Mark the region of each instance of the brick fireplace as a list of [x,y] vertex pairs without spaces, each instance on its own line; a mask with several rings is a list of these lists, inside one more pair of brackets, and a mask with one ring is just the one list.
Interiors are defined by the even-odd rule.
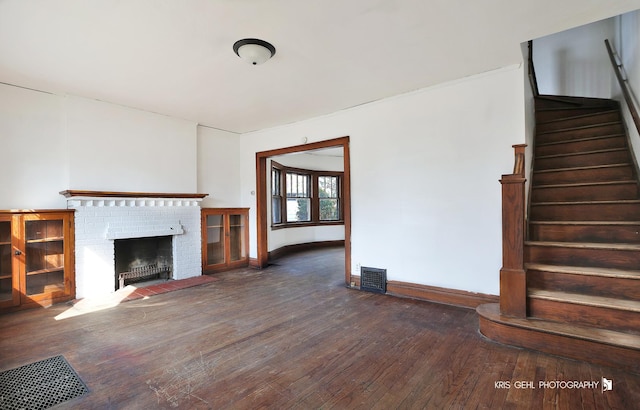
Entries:
[[200,202],[207,194],[137,193],[68,190],[61,192],[67,199],[67,208],[75,210],[75,249],[76,297],[81,298],[105,296],[115,291],[117,282],[115,241],[128,239],[166,237],[169,241],[171,249],[171,279],[182,279],[202,275],[201,252],[201,229]]

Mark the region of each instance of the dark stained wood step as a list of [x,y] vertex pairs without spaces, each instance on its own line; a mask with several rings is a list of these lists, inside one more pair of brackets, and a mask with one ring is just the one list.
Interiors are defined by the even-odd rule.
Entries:
[[532,241],[565,242],[617,243],[640,243],[640,221],[530,221],[529,228],[529,236]]
[[535,115],[537,123],[546,122],[561,119],[569,118],[584,115],[590,115],[608,111],[612,109],[610,106],[596,106],[592,107],[570,107],[558,108],[536,109]]
[[529,219],[537,221],[636,221],[640,220],[640,201],[636,200],[625,200],[621,201],[586,201],[564,202],[553,202],[531,203]]
[[534,166],[537,171],[553,169],[557,169],[582,167],[608,165],[615,164],[626,163],[630,162],[629,152],[627,148],[614,148],[612,149],[606,149],[587,152],[541,156],[537,156],[534,161]]
[[591,137],[596,137],[606,135],[623,134],[625,131],[623,124],[619,122],[612,122],[586,126],[569,128],[560,130],[542,132],[538,131],[536,134],[536,144],[541,144],[579,139]]
[[551,265],[574,266],[628,270],[634,270],[640,267],[640,244],[598,243],[560,242],[525,241],[524,258],[526,263],[545,264]]
[[555,202],[578,201],[630,200],[631,199],[638,199],[638,186],[636,182],[632,180],[626,181],[615,181],[584,183],[561,184],[549,185],[536,185],[532,187],[532,201],[537,202]]
[[631,300],[586,295],[566,292],[535,289],[528,289],[528,313],[532,317],[559,322],[566,322],[583,326],[590,326],[617,331],[630,332],[637,334],[640,330],[640,302]]
[[553,155],[577,153],[582,152],[588,152],[606,149],[623,148],[627,148],[627,140],[625,134],[617,134],[613,135],[605,135],[594,137],[549,143],[536,145],[535,154],[537,157]]
[[544,121],[538,119],[536,126],[536,130],[539,132],[543,132],[584,126],[602,123],[621,121],[619,110],[608,110],[606,111],[600,111],[593,113],[562,117]]
[[498,304],[485,304],[479,306],[476,310],[478,314],[480,331],[483,335],[496,342],[544,352],[554,355],[562,356],[626,370],[631,372],[640,373],[640,336],[632,334],[591,327],[548,321],[532,318],[526,319],[510,318],[500,314]]
[[527,288],[585,294],[595,296],[635,300],[640,300],[640,271],[584,267],[538,264],[526,264]]
[[555,95],[539,95],[534,100],[536,110],[571,108],[575,109],[592,107],[599,108],[610,109],[618,107],[619,103],[615,100],[603,98],[591,97],[559,96]]
[[532,181],[533,185],[542,185],[568,183],[593,182],[621,180],[635,180],[633,169],[630,163],[615,164],[594,166],[540,170],[534,170]]

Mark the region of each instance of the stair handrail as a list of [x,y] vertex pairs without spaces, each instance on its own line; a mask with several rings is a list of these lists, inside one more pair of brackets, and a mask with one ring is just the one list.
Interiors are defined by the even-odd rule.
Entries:
[[608,54],[621,89],[636,128],[640,134],[640,116],[639,116],[630,91],[630,87],[627,80],[623,77],[621,68],[623,67],[623,64],[618,62],[616,58],[617,53],[613,49],[608,39],[604,39]]
[[502,247],[503,265],[500,271],[500,311],[502,315],[522,318],[526,317],[526,275],[524,267],[525,203],[525,152],[526,144],[513,145],[515,153],[513,174],[502,175],[500,182],[502,186]]
[[536,74],[533,59],[533,41],[529,39],[528,44],[528,74],[532,90],[534,97],[540,96],[539,92]]

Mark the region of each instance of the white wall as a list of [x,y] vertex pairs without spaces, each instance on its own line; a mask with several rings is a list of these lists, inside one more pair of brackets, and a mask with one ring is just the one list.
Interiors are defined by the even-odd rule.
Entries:
[[56,95],[0,84],[0,132],[3,168],[8,171],[0,173],[0,209],[25,209],[66,208],[66,199],[58,193],[66,189],[151,192],[179,192],[194,193],[197,189],[197,140],[195,123],[98,101],[75,97]]
[[[345,240],[345,232],[344,225],[330,225],[328,226],[294,227],[272,230],[270,227],[267,231],[268,252],[288,245],[315,242]],[[344,172],[344,157],[324,156],[302,153],[297,153],[295,154],[272,157],[271,159],[285,166],[314,170]],[[268,214],[271,219],[271,200],[266,201]],[[271,173],[267,171],[267,185],[270,186],[270,181]]]
[[194,193],[197,189],[196,123],[97,101],[68,96],[65,100],[65,112],[67,117],[66,128],[69,143],[70,161],[70,189],[143,192],[187,192]]
[[611,98],[611,81],[612,69],[604,43],[605,38],[613,39],[615,32],[615,17],[540,38],[534,40],[533,56],[540,94]]
[[69,188],[69,178],[67,144],[63,129],[62,103],[59,97],[46,93],[0,84],[0,163],[2,167],[0,174],[0,209],[66,208],[66,200],[57,192]]
[[239,207],[240,189],[240,166],[238,161],[240,149],[240,138],[238,134],[206,127],[199,126],[197,131],[198,139],[197,144],[198,166],[198,181],[197,192],[210,194],[200,204],[204,207]]
[[[255,184],[255,153],[299,144],[303,136],[311,142],[345,136],[350,136],[352,219],[352,273],[359,272],[358,265],[387,268],[388,279],[493,294],[499,294],[499,270],[501,266],[501,200],[499,179],[502,174],[511,172],[513,165],[512,145],[525,141],[524,122],[523,66],[506,68],[290,125],[246,134],[241,137],[241,165],[242,203],[252,208],[250,216],[251,232],[255,232],[255,198],[248,194]],[[251,237],[251,256],[257,255],[255,237]]]
[[[638,93],[640,93],[640,11],[635,11],[620,16],[616,21],[616,36],[612,44],[620,57],[622,62],[625,75],[632,93],[636,110],[640,110],[640,102],[638,98]],[[613,83],[613,98],[620,101],[631,143],[636,159],[640,159],[640,135],[634,123],[627,105],[622,94],[618,81],[614,78]]]

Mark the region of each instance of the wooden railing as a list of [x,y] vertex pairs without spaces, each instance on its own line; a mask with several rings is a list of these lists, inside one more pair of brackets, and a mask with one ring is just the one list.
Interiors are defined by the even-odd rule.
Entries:
[[503,265],[500,271],[500,311],[502,315],[522,318],[526,317],[526,275],[524,267],[525,204],[525,150],[526,144],[513,145],[515,152],[514,170],[513,174],[503,175],[500,181],[502,185],[502,231]]
[[539,96],[539,91],[537,82],[537,78],[535,73],[535,69],[533,61],[533,44],[532,40],[529,40],[528,45],[528,73],[529,79],[534,97]]
[[639,116],[629,89],[629,86],[627,82],[623,77],[621,68],[622,64],[618,64],[617,60],[615,56],[616,54],[613,50],[607,38],[604,41],[615,73],[617,78],[624,97],[627,104],[636,128],[640,134],[640,118]]

